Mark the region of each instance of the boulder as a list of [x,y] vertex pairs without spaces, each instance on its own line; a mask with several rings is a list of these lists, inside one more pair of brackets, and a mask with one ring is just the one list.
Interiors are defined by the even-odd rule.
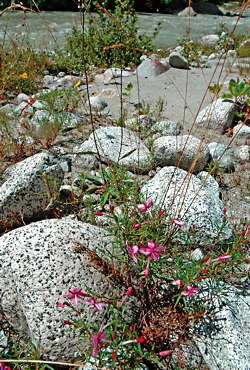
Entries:
[[235,171],[235,162],[233,156],[234,152],[233,148],[231,148],[223,144],[215,142],[210,142],[208,145],[209,150],[211,157],[214,162],[216,162],[216,168],[223,171],[224,172],[228,172],[230,173]]
[[184,135],[182,136],[164,136],[159,138],[154,141],[153,145],[153,149],[154,157],[157,163],[162,167],[167,166],[176,166],[185,170],[188,170],[193,167],[193,171],[198,172],[202,170],[208,162],[209,158],[209,151],[207,147],[198,139],[190,135]]
[[227,102],[222,99],[218,99],[203,109],[198,115],[196,119],[196,123],[207,128],[218,131],[223,134],[225,133],[227,128],[231,128],[233,124],[233,120],[235,116],[234,108],[234,104],[230,102]]
[[234,153],[234,157],[239,160],[244,161],[250,161],[250,146],[248,145],[242,145],[242,146],[235,148]]
[[[209,369],[221,369],[225,370],[238,369],[248,369],[250,361],[250,325],[249,316],[250,296],[245,292],[237,289],[224,283],[220,282],[218,287],[218,282],[211,282],[211,280],[203,282],[203,294],[204,308],[207,309],[208,313],[201,322],[200,326],[195,328],[194,333],[196,333],[193,338],[206,364]],[[213,299],[211,302],[211,285],[220,293],[219,294],[213,293]]]
[[[64,310],[56,306],[58,302],[67,301],[63,296],[68,290],[76,288],[84,290],[89,289],[101,293],[109,294],[109,285],[104,281],[103,276],[96,268],[91,260],[87,251],[96,251],[102,257],[100,250],[111,248],[111,238],[106,236],[103,230],[68,217],[60,219],[43,220],[11,231],[0,238],[0,314],[4,315],[5,319],[18,334],[36,342],[44,358],[54,360],[64,361],[69,359],[74,360],[75,354],[83,351],[85,344],[79,338],[79,332],[64,325],[63,319],[70,319]],[[93,322],[104,319],[105,310],[93,315]],[[89,309],[87,305],[81,304],[83,315],[87,315]],[[84,250],[77,251],[82,244]]]
[[2,225],[10,219],[15,220],[15,217],[22,217],[22,219],[27,220],[44,213],[50,202],[50,192],[56,192],[59,188],[63,179],[63,171],[59,164],[57,164],[52,156],[47,152],[42,152],[28,158],[8,168],[6,173],[4,175],[5,181],[0,188],[0,218]]
[[[90,136],[87,142],[83,143],[83,145],[77,148],[78,153],[84,152],[88,155],[86,152],[90,152],[90,155],[94,155],[95,159],[100,155],[101,160],[107,163],[110,161],[119,165],[123,165],[126,169],[133,172],[144,171],[150,168],[152,163],[150,152],[137,134],[125,128],[109,126],[111,127],[103,127],[93,132]],[[80,167],[80,158],[78,155],[78,164]]]
[[179,53],[177,52],[171,52],[169,56],[169,62],[170,66],[175,68],[182,69],[189,69],[189,67],[187,59]]
[[197,232],[196,237],[198,242],[203,243],[210,239],[218,238],[220,241],[229,239],[232,235],[232,229],[227,222],[221,232],[220,229],[223,223],[223,204],[220,198],[218,183],[206,172],[199,174],[200,178],[181,169],[172,166],[162,168],[156,175],[143,186],[141,191],[144,197],[152,197],[154,203],[167,210],[170,220],[174,218],[182,219],[185,223],[183,231],[188,230],[193,225]]
[[151,128],[153,134],[153,138],[156,139],[162,136],[176,136],[180,134],[182,128],[180,124],[170,120],[161,120],[163,121],[156,122]]
[[197,14],[193,9],[192,7],[186,7],[186,8],[179,12],[178,15],[178,16],[185,17],[189,17],[196,16]]
[[240,138],[248,140],[250,139],[250,127],[245,124],[242,123],[238,123],[233,129],[233,137],[237,139],[238,138]]
[[91,107],[92,111],[97,114],[101,112],[108,106],[107,102],[103,100],[100,96],[96,95],[90,97],[89,100]]
[[139,77],[152,78],[157,76],[167,71],[170,67],[168,63],[163,63],[154,55],[153,55],[148,58],[149,57],[145,57],[144,59],[138,67],[135,72]]
[[208,46],[208,47],[216,45],[217,43],[220,39],[218,35],[214,34],[210,34],[210,35],[203,36],[201,40],[201,41],[204,46]]

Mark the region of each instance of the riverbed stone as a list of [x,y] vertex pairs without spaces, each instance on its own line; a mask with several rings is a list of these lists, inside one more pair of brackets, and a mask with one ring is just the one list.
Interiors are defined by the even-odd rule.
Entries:
[[[0,310],[13,329],[19,334],[36,342],[44,358],[52,360],[74,360],[75,354],[83,351],[85,344],[79,339],[79,330],[71,330],[63,323],[63,319],[71,319],[64,309],[57,307],[57,302],[67,301],[63,296],[68,290],[75,288],[85,290],[90,289],[102,294],[109,294],[110,285],[106,283],[101,273],[90,260],[88,250],[95,251],[98,255],[102,256],[101,250],[111,250],[112,239],[106,235],[105,231],[89,224],[85,224],[70,217],[60,219],[43,220],[11,231],[0,238],[0,257],[1,261],[0,268]],[[102,311],[93,315],[93,322],[102,321],[105,315]],[[85,316],[89,310],[87,305],[81,304],[81,311]],[[77,248],[82,248],[81,253]]]
[[153,138],[156,139],[163,136],[176,136],[180,134],[181,130],[181,124],[175,122],[171,120],[166,119],[166,120],[159,121],[154,124],[151,128],[151,130],[153,134]]
[[245,292],[227,284],[219,282],[219,295],[214,294],[212,304],[211,301],[211,286],[214,285],[218,291],[218,282],[214,283],[208,280],[203,282],[203,290],[204,308],[207,309],[210,301],[210,306],[208,315],[205,314],[204,319],[199,326],[194,329],[196,333],[193,338],[200,351],[209,369],[221,369],[225,370],[238,369],[248,369],[250,361],[250,326],[249,315],[250,297],[249,293]]
[[179,53],[177,52],[171,52],[169,56],[169,65],[170,63],[171,67],[181,69],[189,69],[189,67],[187,59]]
[[86,149],[92,153],[94,153],[94,157],[98,159],[98,151],[102,161],[108,163],[110,161],[119,165],[123,165],[126,169],[133,172],[144,171],[152,166],[152,161],[149,149],[146,146],[136,133],[125,128],[119,127],[107,126],[94,131],[90,136],[87,143],[83,143],[83,147],[78,147],[78,152],[86,152]]
[[208,47],[216,45],[220,39],[218,35],[214,34],[210,34],[210,35],[203,36],[201,39],[201,41],[204,46],[208,46]]
[[[50,201],[48,185],[49,183],[55,193],[60,186],[63,179],[63,170],[55,161],[53,157],[47,152],[42,152],[28,158],[8,168],[7,171],[6,180],[0,188],[0,216],[1,224],[3,224],[11,218],[20,217],[24,220],[39,216],[39,214],[43,214]],[[56,185],[52,186],[53,179],[56,179]]]
[[215,130],[223,134],[226,132],[227,128],[231,128],[233,124],[233,120],[235,115],[234,108],[234,104],[230,102],[227,102],[222,99],[218,99],[210,104],[201,111],[198,115],[196,119],[196,123],[201,126],[205,126],[210,129]]
[[224,219],[223,210],[224,206],[220,198],[219,187],[216,181],[208,173],[204,172],[206,175],[204,182],[204,178],[200,179],[196,176],[174,166],[162,168],[153,178],[144,184],[141,191],[145,198],[152,197],[154,204],[158,205],[162,208],[165,208],[169,216],[169,220],[176,218],[183,220],[186,225],[180,230],[188,231],[191,226],[195,227],[196,233],[195,237],[198,243],[202,243],[203,247],[207,240],[217,238],[221,240],[229,239],[232,235],[232,229],[227,222],[220,235],[218,234]]
[[106,101],[101,98],[101,97],[97,95],[94,95],[90,97],[89,100],[93,113],[97,114],[103,111],[108,105]]
[[193,9],[192,7],[186,7],[186,8],[179,12],[178,15],[178,16],[185,17],[192,17],[197,15],[197,14]]
[[23,101],[27,101],[25,102],[29,101],[29,97],[30,99],[29,95],[28,95],[24,93],[20,93],[20,95],[19,93],[16,99],[17,103],[19,103],[19,104]]
[[138,67],[135,72],[139,77],[152,78],[157,76],[167,71],[170,67],[170,66],[167,62],[163,63],[162,63],[157,56],[153,55],[149,56],[151,57],[145,57],[144,59]]
[[208,146],[211,157],[214,162],[216,162],[216,168],[223,171],[224,172],[228,172],[230,173],[235,171],[235,161],[233,156],[234,154],[234,149],[225,145],[221,143],[213,142],[212,142],[208,144]]
[[208,161],[209,157],[209,150],[207,146],[203,145],[201,141],[191,135],[185,135],[181,136],[164,136],[159,138],[154,141],[153,145],[153,149],[154,157],[157,163],[162,167],[167,166],[176,166],[185,170],[189,170],[192,166],[195,172],[199,172],[204,168]]
[[233,137],[237,139],[238,138],[240,138],[248,140],[250,139],[250,127],[245,124],[242,123],[238,123],[233,129]]
[[234,157],[239,160],[244,161],[250,161],[250,146],[248,145],[243,145],[234,149]]

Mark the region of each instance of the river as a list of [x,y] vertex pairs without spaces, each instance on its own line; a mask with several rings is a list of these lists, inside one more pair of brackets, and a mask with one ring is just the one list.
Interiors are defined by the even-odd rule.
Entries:
[[[36,47],[52,50],[58,47],[62,48],[65,43],[65,35],[70,32],[74,25],[80,26],[80,17],[78,12],[52,12],[26,13],[26,20],[22,19],[23,12],[16,12],[6,12],[0,18],[0,40],[8,41],[17,39],[26,44],[29,42]],[[195,17],[189,19],[172,15],[160,14],[138,13],[138,26],[140,31],[152,35],[155,28],[158,22],[162,22],[162,27],[160,32],[154,42],[158,48],[164,48],[178,44],[178,39],[185,36],[190,25],[191,33],[191,38],[198,39],[204,35],[213,33],[220,23],[223,21],[231,32],[237,20],[237,17],[233,17],[206,15],[199,14]],[[237,31],[249,35],[250,31],[250,18],[241,18],[237,26]]]

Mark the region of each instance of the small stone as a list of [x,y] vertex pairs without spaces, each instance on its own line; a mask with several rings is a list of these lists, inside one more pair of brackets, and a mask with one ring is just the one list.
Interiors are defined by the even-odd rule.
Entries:
[[189,69],[189,67],[187,59],[179,53],[177,52],[172,52],[169,56],[169,65],[170,63],[171,67],[181,69]]

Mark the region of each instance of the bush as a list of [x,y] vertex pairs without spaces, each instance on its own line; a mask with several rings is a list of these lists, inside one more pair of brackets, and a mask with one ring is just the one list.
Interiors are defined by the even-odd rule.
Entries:
[[[136,24],[137,16],[130,0],[126,0],[123,2],[117,2],[113,11],[109,11],[105,8],[106,2],[101,6],[96,2],[94,3],[97,14],[92,15],[88,14],[86,21],[84,39],[84,59],[89,65],[93,64],[98,67],[123,66],[134,65],[139,63],[139,59],[143,52],[152,52],[154,48],[152,44],[152,40],[156,35],[159,29],[159,25],[152,37],[145,34],[140,35]],[[74,27],[71,34],[67,38],[67,43],[65,49],[66,53],[71,56],[71,65],[72,69],[79,69],[82,65],[82,43],[83,39],[82,35],[82,31]]]

